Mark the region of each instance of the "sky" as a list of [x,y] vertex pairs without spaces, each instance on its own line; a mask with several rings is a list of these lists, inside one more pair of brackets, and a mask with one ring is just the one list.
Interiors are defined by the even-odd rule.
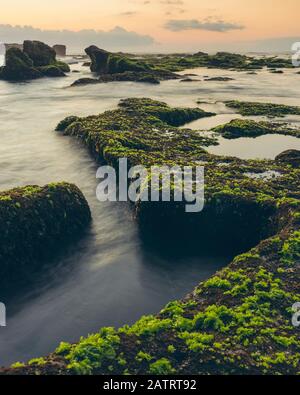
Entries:
[[0,42],[19,42],[25,39],[40,39],[50,44],[59,43],[66,43],[70,49],[78,50],[91,43],[110,50],[134,50],[138,52],[162,51],[235,50],[242,52],[253,51],[289,51],[292,43],[300,40],[300,0],[294,0],[101,0],[53,0],[49,1],[33,0],[0,0]]

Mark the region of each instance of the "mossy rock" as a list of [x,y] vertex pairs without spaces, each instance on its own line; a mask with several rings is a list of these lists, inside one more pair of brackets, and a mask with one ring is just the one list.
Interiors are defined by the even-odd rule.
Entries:
[[275,160],[278,162],[285,163],[297,168],[299,168],[300,166],[300,151],[298,150],[287,150],[283,152],[276,156]]
[[102,74],[108,74],[123,73],[127,71],[140,72],[146,72],[149,68],[147,65],[123,55],[115,54],[106,51],[95,46],[90,46],[84,50],[91,59],[91,71],[96,72]]
[[300,107],[296,106],[292,106],[268,103],[248,102],[234,101],[226,101],[225,104],[229,107],[233,109],[237,110],[237,112],[244,116],[259,116],[278,117],[282,117],[286,115],[300,115]]
[[70,70],[69,66],[65,63],[60,61],[56,61],[56,55],[54,50],[50,47],[42,42],[25,40],[23,46],[23,52],[18,48],[11,48],[6,51],[6,65],[0,69],[0,79],[11,81],[19,81],[36,79],[44,76],[53,77],[60,77],[65,76],[64,72],[69,72]]
[[34,66],[33,62],[26,53],[17,48],[11,48],[6,51],[6,64],[1,69],[0,78],[5,80],[12,81],[24,80],[41,78],[42,76],[41,72]]
[[39,41],[35,41],[25,40],[23,44],[23,51],[33,62],[33,66],[38,67],[47,66],[52,64],[55,63],[56,59],[56,54],[53,48],[49,47],[48,45],[44,43]]
[[67,245],[74,242],[83,234],[91,219],[90,209],[86,200],[81,192],[75,185],[66,183],[56,183],[41,187],[33,185],[14,189],[0,193],[0,230],[1,234],[0,255],[0,269],[2,286],[8,286],[12,279],[23,280],[29,279],[31,274],[39,270],[43,263],[48,261]]
[[[59,127],[64,133],[81,139],[98,159],[116,167],[120,158],[127,157],[130,165],[143,164],[148,170],[151,165],[165,165],[194,166],[205,163],[205,206],[202,212],[190,214],[184,212],[184,202],[149,202],[138,200],[135,204],[134,209],[141,231],[149,230],[151,234],[161,241],[158,251],[170,244],[173,254],[178,244],[182,246],[186,255],[192,243],[194,250],[203,253],[203,245],[210,242],[210,250],[220,251],[219,246],[223,241],[236,248],[232,262],[205,282],[201,283],[183,299],[171,302],[156,316],[150,315],[143,317],[131,326],[126,325],[120,329],[104,328],[74,344],[63,343],[50,355],[42,361],[17,366],[13,369],[2,370],[3,374],[175,374],[274,374],[299,374],[300,354],[300,332],[291,323],[293,303],[300,301],[300,191],[300,169],[275,161],[243,160],[235,158],[214,156],[205,152],[205,146],[213,143],[213,139],[188,129],[179,129],[173,125],[173,118],[165,115],[178,112],[163,103],[144,98],[123,100],[118,109],[94,116],[65,120]],[[250,178],[248,174],[261,174],[267,171],[277,172],[280,176],[275,179]],[[237,251],[241,245],[244,251]]]
[[258,122],[252,120],[236,119],[222,125],[218,126],[212,129],[213,131],[222,135],[222,137],[229,139],[234,139],[244,137],[249,137],[253,138],[264,135],[269,134],[277,134],[288,135],[300,138],[300,130],[295,129],[288,126],[286,124],[266,122],[262,121]]
[[39,67],[39,71],[45,76],[50,77],[64,77],[65,75],[65,74],[60,68],[55,65],[49,65],[47,66]]

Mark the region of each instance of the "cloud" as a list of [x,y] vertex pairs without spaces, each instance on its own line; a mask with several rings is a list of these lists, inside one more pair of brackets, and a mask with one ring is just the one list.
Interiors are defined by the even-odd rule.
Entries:
[[133,48],[149,46],[154,44],[154,39],[148,35],[142,35],[133,31],[129,31],[123,28],[118,26],[111,30],[107,31],[88,29],[79,31],[63,30],[44,30],[32,27],[33,26],[16,26],[0,24],[0,42],[15,42],[20,43],[27,39],[43,41],[51,45],[58,44],[66,44],[69,50],[82,50],[87,46],[93,44],[97,45],[105,49],[112,50],[121,50]]
[[126,12],[122,12],[118,15],[125,16],[132,16],[138,13],[136,12],[138,11],[124,11]]
[[244,29],[244,26],[238,24],[227,22],[220,20],[215,21],[208,19],[201,21],[195,19],[189,20],[176,20],[172,19],[172,20],[167,21],[164,27],[168,30],[176,32],[188,30],[203,30],[219,32],[227,32],[233,30],[240,30]]

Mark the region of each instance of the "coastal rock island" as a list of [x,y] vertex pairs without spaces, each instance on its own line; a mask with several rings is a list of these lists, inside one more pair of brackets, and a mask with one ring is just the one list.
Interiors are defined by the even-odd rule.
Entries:
[[5,65],[0,68],[0,79],[11,81],[16,81],[31,80],[44,77],[61,77],[65,76],[65,73],[70,71],[69,67],[66,63],[56,60],[56,54],[55,50],[46,44],[39,41],[34,41],[26,40],[23,44],[22,49],[14,47],[7,49],[5,59],[6,60]]

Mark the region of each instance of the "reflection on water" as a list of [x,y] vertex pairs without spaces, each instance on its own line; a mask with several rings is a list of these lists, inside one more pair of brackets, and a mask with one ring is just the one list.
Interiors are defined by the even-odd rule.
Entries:
[[[299,101],[299,90],[295,88],[292,72],[278,79],[266,73],[265,77],[223,71],[196,69],[197,74],[208,76],[232,73],[236,80],[229,83],[199,82],[185,84],[178,81],[167,81],[158,86],[132,83],[113,83],[74,88],[67,88],[75,79],[89,75],[89,70],[76,63],[73,68],[81,71],[62,79],[46,79],[23,83],[12,83],[0,82],[0,183],[0,190],[22,185],[39,184],[62,180],[76,183],[88,199],[93,215],[93,225],[88,235],[57,260],[34,282],[35,286],[25,290],[14,290],[14,296],[4,301],[0,291],[0,301],[6,302],[8,309],[7,328],[0,328],[0,365],[47,354],[61,341],[74,341],[104,325],[121,325],[132,322],[144,314],[157,312],[168,301],[182,296],[189,291],[201,280],[205,279],[228,262],[230,258],[216,257],[216,252],[207,257],[169,258],[144,248],[131,212],[126,204],[97,202],[95,195],[96,185],[96,166],[85,148],[75,139],[58,135],[53,130],[58,121],[70,114],[81,116],[96,114],[115,107],[121,98],[146,96],[180,106],[195,106],[198,99],[209,101],[213,104],[201,104],[202,108],[225,114],[228,120],[233,114],[218,101],[239,98],[243,100],[258,100],[266,95],[266,83],[269,88],[270,101],[294,104]],[[250,149],[248,142],[243,147],[246,156]],[[283,94],[282,79],[286,84]],[[231,147],[235,142],[228,140]],[[235,88],[240,85],[238,93]]]
[[265,135],[255,138],[240,138],[231,140],[222,138],[223,137],[218,138],[219,144],[218,146],[212,146],[207,149],[210,153],[218,155],[234,156],[243,159],[274,159],[280,153],[289,149],[296,149],[300,150],[300,139],[292,136],[286,136],[276,134],[272,135]]

